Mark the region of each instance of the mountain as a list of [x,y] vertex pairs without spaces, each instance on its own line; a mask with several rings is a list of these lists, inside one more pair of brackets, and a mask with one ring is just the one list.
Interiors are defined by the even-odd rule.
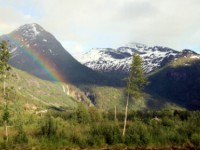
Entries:
[[117,48],[118,49],[108,48],[99,48],[93,49],[79,57],[78,60],[83,64],[95,70],[106,73],[113,72],[119,73],[126,74],[129,72],[131,61],[132,63],[132,56],[134,53],[138,53],[143,59],[145,72],[148,73],[153,71],[163,66],[172,60],[179,57],[186,56],[192,54],[198,54],[190,50],[188,50],[178,51],[170,48],[159,46],[149,47],[143,44],[137,43],[132,43],[125,46]]
[[[53,109],[62,110],[73,109],[78,106],[79,103],[81,102],[89,106],[93,105],[92,104],[82,91],[74,86],[68,83],[64,83],[52,82],[45,80],[40,79],[23,71],[19,70],[15,68],[12,68],[10,72],[10,76],[9,77],[6,81],[6,86],[11,87],[13,87],[14,90],[9,93],[10,94],[11,102],[17,102],[14,107],[18,107],[18,109],[23,109],[26,105],[35,106],[36,106],[38,110],[46,108],[47,109]],[[1,100],[3,96],[3,92],[1,92],[0,96],[0,105],[2,105],[3,104]],[[2,87],[3,87],[2,83],[0,83],[0,91],[3,91]]]
[[105,78],[100,74],[96,72],[81,64],[69,54],[52,34],[43,29],[40,25],[34,23],[32,24],[27,24],[20,27],[14,31],[9,34],[0,36],[0,41],[5,40],[9,41],[9,45],[11,46],[11,58],[9,62],[12,66],[25,71],[43,79],[54,81],[58,81],[57,80],[65,82],[70,82],[76,84],[84,83],[88,83],[92,84],[100,82],[100,83],[104,83]]
[[187,57],[182,57],[174,60],[170,63],[162,68],[154,72],[149,75],[150,84],[146,87],[146,91],[152,95],[158,95],[162,97],[164,97],[179,105],[192,110],[199,110],[200,108],[200,55],[191,55]]

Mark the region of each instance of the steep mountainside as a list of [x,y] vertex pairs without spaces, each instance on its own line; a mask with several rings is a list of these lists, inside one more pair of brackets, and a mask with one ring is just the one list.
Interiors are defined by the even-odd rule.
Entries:
[[32,74],[43,79],[52,80],[60,80],[77,84],[82,83],[99,83],[97,82],[103,83],[105,79],[102,75],[92,70],[81,64],[70,55],[62,46],[56,39],[53,35],[46,31],[40,26],[34,23],[35,24],[27,24],[20,27],[16,30],[6,35],[0,36],[0,40],[8,40],[11,46],[11,50],[12,56],[9,62],[13,66],[20,69]]
[[110,48],[100,49],[101,48],[93,49],[90,51],[84,54],[80,57],[78,59],[81,63],[95,70],[102,72],[112,72],[123,73],[127,74],[129,72],[130,66],[132,60],[132,56],[134,53],[138,53],[143,59],[145,72],[148,73],[155,70],[156,69],[163,66],[170,61],[175,58],[181,57],[190,54],[196,54],[196,53],[190,50],[177,51],[170,48],[164,47],[159,46],[149,47],[143,44],[135,43],[131,43],[131,44],[115,49]]
[[184,57],[177,59],[173,61],[168,65],[153,73],[149,76],[150,82],[151,83],[147,86],[146,90],[153,95],[157,95],[170,99],[174,102],[179,104],[189,109],[200,109],[200,56],[194,55],[189,56],[191,57]]
[[[12,107],[16,107],[18,109],[28,109],[32,110],[36,108],[38,109],[36,110],[47,109],[55,109],[60,110],[73,109],[78,106],[78,103],[81,102],[89,106],[93,105],[92,104],[82,91],[74,86],[68,83],[50,82],[51,81],[42,80],[23,71],[13,68],[12,69],[10,73],[10,77],[6,80],[6,86],[7,88],[12,87],[14,87],[14,91],[13,89],[9,94],[9,98],[10,97],[9,103],[16,104]],[[1,81],[0,86],[0,105],[3,105],[5,100],[1,99],[3,96],[3,84]],[[29,108],[24,108],[27,107]]]

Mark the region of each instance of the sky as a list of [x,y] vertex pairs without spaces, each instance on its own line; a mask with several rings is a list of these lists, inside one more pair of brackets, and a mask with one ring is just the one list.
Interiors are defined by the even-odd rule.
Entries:
[[76,57],[77,56],[88,51],[93,48],[116,48],[134,42],[145,44],[149,46],[154,46],[156,45],[169,47],[177,50],[190,49],[200,53],[200,0],[0,0],[0,35],[9,33],[22,25],[30,23],[36,23],[42,26],[46,30],[53,34],[61,43],[66,50]]

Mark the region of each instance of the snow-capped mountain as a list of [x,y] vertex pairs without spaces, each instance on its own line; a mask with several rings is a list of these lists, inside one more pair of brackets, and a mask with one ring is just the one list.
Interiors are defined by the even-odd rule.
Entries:
[[[0,36],[0,41],[7,40],[9,45],[11,46],[11,58],[9,62],[12,66],[25,71],[34,75],[41,78],[49,80],[60,80],[68,82],[77,83],[97,82],[96,78],[100,80],[102,76],[96,72],[80,63],[69,54],[55,37],[40,26],[40,25],[34,23],[32,24],[27,24],[20,27],[9,34]],[[90,76],[90,78],[87,77]]]
[[44,70],[47,69],[44,65],[47,64],[51,64],[52,68],[53,69],[58,68],[59,72],[62,74],[64,73],[66,69],[65,65],[67,59],[70,59],[70,61],[74,61],[72,56],[67,52],[55,38],[55,37],[48,32],[43,29],[42,27],[37,24],[33,23],[34,24],[26,24],[20,27],[9,34],[5,35],[4,35],[0,38],[9,41],[9,45],[11,45],[11,58],[9,61],[11,65],[15,67],[28,72],[42,78],[47,79],[53,80],[53,78],[48,74],[48,70]]
[[143,59],[145,72],[148,73],[164,65],[171,60],[178,57],[189,55],[196,55],[198,54],[190,50],[188,50],[178,51],[170,48],[159,46],[149,47],[143,44],[137,43],[132,43],[127,45],[120,47],[116,49],[110,48],[99,48],[93,49],[90,51],[84,54],[80,57],[78,59],[81,63],[95,70],[102,72],[113,72],[128,73],[130,69],[130,65],[132,61],[132,56],[134,53],[138,53]]

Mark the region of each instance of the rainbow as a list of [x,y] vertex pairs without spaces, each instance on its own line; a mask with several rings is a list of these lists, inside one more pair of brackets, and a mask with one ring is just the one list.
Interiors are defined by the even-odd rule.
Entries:
[[61,82],[67,82],[66,80],[59,71],[54,68],[56,67],[51,64],[53,63],[49,63],[51,62],[46,59],[48,58],[46,58],[40,54],[39,53],[37,48],[34,48],[26,46],[28,44],[24,41],[21,41],[19,36],[17,34],[7,35],[7,37],[10,41],[14,41],[19,47],[22,45],[24,46],[20,48],[30,60],[35,60],[36,64],[41,70],[45,72],[45,73],[52,81]]

